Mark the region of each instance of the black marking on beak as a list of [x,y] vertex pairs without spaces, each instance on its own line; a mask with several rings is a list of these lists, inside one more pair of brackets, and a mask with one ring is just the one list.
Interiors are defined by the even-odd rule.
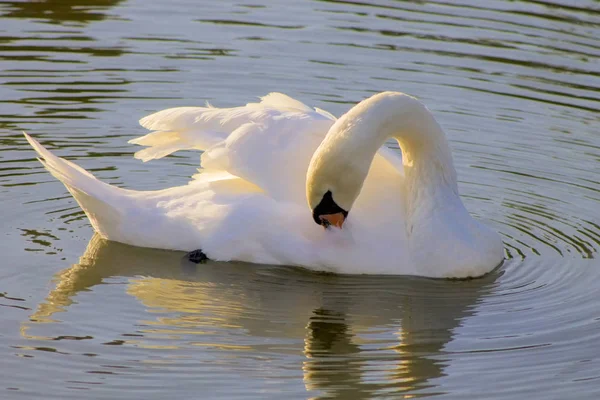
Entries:
[[338,206],[333,199],[331,191],[327,191],[320,202],[313,210],[313,218],[315,222],[319,225],[324,225],[327,229],[329,222],[320,218],[323,215],[336,214],[341,212],[346,220],[349,212],[345,210]]

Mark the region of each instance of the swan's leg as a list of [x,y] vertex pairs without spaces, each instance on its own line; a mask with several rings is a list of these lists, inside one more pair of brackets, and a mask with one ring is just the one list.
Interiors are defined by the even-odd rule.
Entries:
[[186,257],[188,258],[188,260],[192,262],[197,264],[206,262],[209,258],[207,256],[201,249],[197,249],[188,253]]

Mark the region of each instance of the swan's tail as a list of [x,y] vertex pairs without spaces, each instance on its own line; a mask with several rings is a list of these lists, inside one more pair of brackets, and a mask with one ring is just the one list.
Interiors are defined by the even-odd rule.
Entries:
[[23,132],[27,140],[39,155],[39,160],[51,174],[63,183],[84,211],[94,228],[102,237],[115,240],[123,221],[122,214],[124,210],[123,206],[127,204],[129,199],[128,190],[115,187],[100,181],[87,171],[71,162],[54,155],[28,134]]

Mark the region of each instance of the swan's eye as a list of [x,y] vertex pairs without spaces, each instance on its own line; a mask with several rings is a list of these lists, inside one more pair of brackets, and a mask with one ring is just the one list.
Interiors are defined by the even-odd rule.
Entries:
[[341,228],[348,215],[348,212],[337,205],[333,199],[331,191],[327,191],[318,205],[313,210],[313,218],[316,223],[327,228],[332,225]]

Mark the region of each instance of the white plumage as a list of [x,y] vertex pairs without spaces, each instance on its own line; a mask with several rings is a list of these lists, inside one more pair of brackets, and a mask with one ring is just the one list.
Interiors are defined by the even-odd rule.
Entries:
[[[164,110],[143,118],[140,123],[153,132],[130,142],[148,147],[136,153],[135,157],[144,161],[160,158],[182,149],[205,150],[201,158],[202,170],[185,186],[143,192],[117,188],[99,181],[85,170],[52,154],[26,133],[27,139],[39,154],[45,167],[64,184],[86,213],[96,231],[104,238],[138,246],[188,251],[200,248],[213,260],[304,266],[311,269],[345,273],[413,274],[437,277],[459,277],[482,275],[502,261],[502,245],[497,235],[469,216],[455,191],[456,184],[450,157],[441,166],[436,158],[418,165],[431,165],[431,171],[413,169],[414,158],[431,156],[413,145],[414,125],[431,114],[411,96],[387,92],[363,101],[338,121],[326,111],[311,108],[283,94],[272,93],[262,98],[261,102],[233,108],[185,107]],[[349,219],[342,229],[332,228],[326,230],[314,223],[306,198],[307,172],[312,159],[308,185],[335,187],[335,180],[357,180],[360,196],[351,199]],[[398,139],[407,158],[411,164],[403,165],[401,155],[380,145],[390,136]],[[435,171],[441,167],[453,181],[448,187],[431,185]],[[341,166],[364,164],[368,169],[367,179],[352,175],[352,168],[327,169],[337,163]],[[405,137],[390,130],[391,116],[411,126]],[[423,143],[433,149],[448,147],[444,137],[436,143]],[[343,200],[350,193],[334,192],[333,198]],[[327,165],[321,169],[316,160]]]

